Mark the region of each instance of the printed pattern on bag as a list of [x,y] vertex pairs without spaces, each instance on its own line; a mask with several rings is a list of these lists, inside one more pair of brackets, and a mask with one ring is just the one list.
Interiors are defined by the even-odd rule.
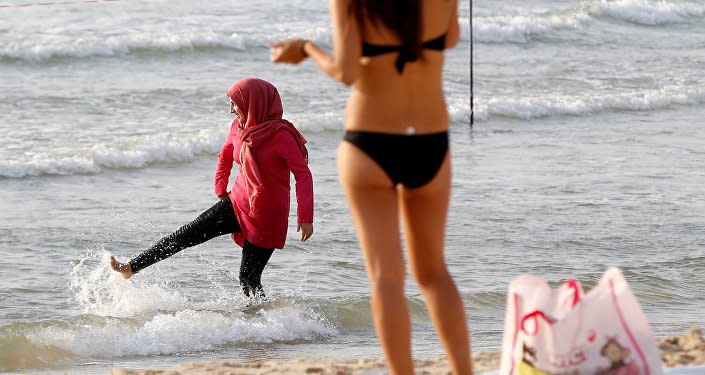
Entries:
[[597,371],[597,375],[640,375],[639,367],[636,362],[629,360],[630,350],[624,347],[614,338],[608,338],[607,343],[601,348],[601,355],[610,361],[610,368]]
[[[634,361],[630,359],[630,350],[619,343],[617,339],[608,337],[602,347],[600,351],[601,356],[607,359],[610,363],[609,367],[597,370],[594,375],[641,375],[640,366]],[[577,370],[562,372],[552,372],[538,368],[535,364],[537,359],[536,354],[536,350],[523,342],[522,347],[522,359],[517,363],[518,375],[577,375],[581,373]],[[573,368],[584,362],[588,359],[585,352],[582,348],[577,348],[572,351],[564,355],[555,355],[548,354],[549,360],[553,367]]]

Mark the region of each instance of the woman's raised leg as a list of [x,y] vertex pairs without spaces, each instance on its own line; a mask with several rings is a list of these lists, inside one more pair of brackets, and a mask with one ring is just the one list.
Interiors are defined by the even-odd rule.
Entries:
[[186,248],[200,244],[218,236],[239,231],[241,230],[234,213],[232,205],[229,199],[219,201],[192,221],[170,234],[162,238],[145,251],[132,259],[127,263],[119,263],[111,256],[111,268],[120,273],[127,279],[142,269],[169,257]]

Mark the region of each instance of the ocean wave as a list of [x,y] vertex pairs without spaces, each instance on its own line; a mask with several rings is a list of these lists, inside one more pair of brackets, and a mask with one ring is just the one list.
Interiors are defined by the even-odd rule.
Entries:
[[[118,57],[135,54],[184,53],[207,50],[246,51],[252,48],[266,48],[271,42],[296,36],[311,39],[330,48],[331,30],[328,25],[300,30],[287,30],[280,28],[249,34],[245,31],[230,31],[222,29],[213,29],[206,25],[186,27],[163,20],[158,20],[143,27],[128,27],[128,23],[114,26],[107,32],[104,25],[85,25],[83,30],[56,28],[50,32],[30,35],[21,30],[7,35],[0,39],[0,61],[28,61],[41,63],[58,59],[84,59],[94,57]],[[509,9],[501,14],[480,13],[473,16],[473,40],[482,43],[524,43],[562,31],[582,28],[596,17],[610,17],[645,25],[657,25],[687,22],[705,16],[705,5],[689,2],[675,2],[643,0],[600,0],[596,2],[586,2],[556,10]],[[470,23],[468,17],[459,17],[462,41],[470,40]],[[504,9],[492,10],[498,13]]]
[[467,303],[477,309],[484,308],[495,308],[502,309],[506,304],[506,292],[502,291],[494,291],[489,290],[485,291],[482,291],[470,294],[466,298],[469,302]]
[[643,25],[659,25],[685,23],[690,22],[696,19],[700,19],[705,16],[705,7],[702,3],[643,0],[601,0],[599,3],[594,5],[591,12],[597,16],[605,16],[614,18],[628,22]]
[[[119,25],[108,34],[99,27],[82,31],[51,33],[21,37],[20,33],[8,34],[12,39],[0,38],[0,61],[27,61],[35,63],[44,63],[64,59],[85,59],[97,57],[121,57],[133,55],[166,54],[181,54],[208,51],[229,51],[242,52],[257,48],[266,49],[271,42],[294,37],[304,37],[329,49],[332,36],[330,27],[315,27],[304,30],[271,30],[254,34],[197,28],[186,30],[180,29],[176,26],[153,25],[152,29],[133,29],[121,30]],[[519,20],[500,18],[494,21],[480,21],[475,27],[475,39],[494,41],[517,41],[522,39],[521,35],[548,29],[547,25],[533,23],[534,19],[530,18]],[[469,41],[469,19],[459,18],[461,26],[461,40]],[[552,22],[557,25],[572,22],[571,20],[559,21]]]
[[0,41],[0,61],[29,61],[37,63],[50,62],[59,59],[83,59],[95,57],[120,57],[128,55],[183,53],[209,51],[245,51],[255,48],[266,49],[271,42],[296,36],[310,39],[322,44],[328,44],[331,36],[330,28],[311,28],[295,34],[289,31],[273,30],[260,31],[253,33],[210,29],[202,26],[187,28],[176,25],[155,24],[148,29],[140,28],[126,28],[127,26],[115,26],[115,30],[106,31],[100,26],[90,29],[78,31],[65,31],[35,35],[25,38],[21,37],[21,33],[9,34]]
[[31,342],[28,337],[23,334],[17,332],[27,325],[14,324],[0,328],[0,371],[11,371],[30,368],[44,368],[49,367],[63,360],[74,357],[71,353],[52,345],[37,345]]
[[249,40],[235,33],[228,35],[210,31],[177,33],[173,32],[158,32],[131,33],[124,35],[118,35],[106,36],[97,34],[76,36],[69,35],[47,36],[41,38],[23,39],[12,41],[7,41],[0,46],[0,60],[22,60],[38,62],[62,58],[76,58],[118,56],[136,53],[169,53],[208,49],[245,50],[248,45],[263,44],[258,40]]
[[[680,106],[695,106],[705,104],[705,88],[698,85],[691,86],[670,86],[657,89],[626,92],[610,94],[558,95],[538,95],[530,97],[513,97],[501,96],[485,98],[476,95],[474,105],[474,121],[485,121],[493,117],[506,117],[527,120],[550,117],[563,116],[587,116],[602,112],[637,111],[652,111],[673,108]],[[466,125],[470,122],[469,92],[467,96],[457,94],[447,98],[449,115],[452,123]]]
[[227,345],[282,342],[298,342],[318,339],[334,335],[337,331],[312,310],[292,305],[280,307],[267,307],[252,311],[223,312],[202,310],[198,311],[187,309],[171,313],[160,312],[146,320],[108,317],[81,316],[59,321],[17,324],[0,329],[0,371],[50,366],[64,359],[78,356],[112,358],[127,356],[149,356],[208,351]]
[[680,106],[691,106],[705,104],[705,89],[701,86],[670,86],[658,89],[609,94],[588,94],[576,96],[564,95],[549,95],[518,98],[514,97],[492,97],[485,100],[480,98],[475,106],[475,119],[484,120],[496,116],[523,119],[532,119],[559,116],[586,116],[601,112],[638,111],[648,111],[668,109]]
[[[223,140],[223,129],[211,129],[189,134],[180,134],[178,139],[166,135],[137,138],[121,142],[106,142],[58,153],[55,149],[32,154],[21,159],[7,159],[0,161],[0,178],[22,178],[46,175],[67,175],[98,174],[107,169],[141,169],[157,164],[179,164],[188,163],[203,155],[217,155]],[[578,95],[550,94],[521,97],[499,96],[486,98],[476,95],[474,107],[474,120],[480,122],[495,117],[505,117],[527,120],[550,117],[569,116],[588,116],[603,112],[638,111],[654,111],[686,106],[696,106],[705,104],[705,87],[696,86],[671,86],[655,89],[606,94],[596,93]],[[307,114],[292,115],[291,119],[309,136],[341,128],[342,118],[338,112],[323,112],[315,115]],[[468,124],[470,120],[469,97],[458,94],[448,98],[449,115],[452,124]]]
[[[71,147],[66,150],[46,149],[46,151],[28,151],[17,157],[6,158],[0,161],[0,179],[5,178],[17,179],[40,176],[96,175],[108,170],[125,170],[146,168],[155,165],[170,164],[174,165],[190,163],[202,156],[215,157],[220,150],[228,128],[218,127],[189,132],[180,132],[176,138],[172,132],[146,136],[132,136],[128,138],[102,142],[82,147]],[[342,129],[342,114],[338,111],[297,112],[286,118],[295,123],[306,138],[318,133]]]
[[82,314],[56,320],[16,323],[0,327],[0,371],[49,366],[67,358],[78,357],[92,357],[111,358],[127,356],[147,356],[197,352],[213,350],[223,346],[256,343],[297,342],[316,340],[338,334],[336,328],[309,304],[289,297],[278,298],[248,308],[244,297],[237,303],[231,299],[229,289],[221,292],[226,295],[221,302],[207,301],[191,301],[183,295],[181,289],[154,282],[125,281],[107,265],[108,252],[102,249],[88,251],[80,256],[70,275],[70,285]]
[[[577,29],[587,22],[591,18],[584,8],[574,8],[556,13],[536,13],[524,12],[520,14],[498,15],[475,17],[473,24],[473,38],[476,42],[487,43],[526,43],[531,39],[549,35],[558,31],[568,29]],[[466,18],[462,24],[462,34],[467,41],[469,30],[469,23]]]
[[103,169],[137,169],[155,164],[168,163],[187,163],[193,161],[200,155],[213,155],[218,153],[223,140],[223,133],[205,130],[191,135],[185,134],[178,139],[159,137],[148,137],[118,146],[113,143],[101,143],[89,147],[71,150],[60,155],[55,151],[40,152],[20,160],[6,160],[0,161],[0,177],[11,178],[20,178],[45,175],[67,175],[96,174],[101,173]]
[[[494,44],[509,43],[524,44],[534,39],[544,38],[564,30],[575,30],[583,28],[596,18],[609,17],[641,25],[659,25],[685,23],[700,19],[705,16],[705,5],[692,2],[678,2],[643,0],[599,0],[580,3],[574,6],[550,11],[536,11],[529,9],[509,9],[502,15],[484,13],[473,15],[473,41],[480,43],[490,43]],[[468,17],[460,17],[461,35],[461,40],[469,40],[470,23]]]
[[249,343],[263,343],[310,340],[320,336],[331,336],[335,331],[311,311],[305,311],[293,308],[261,310],[256,314],[207,311],[184,310],[173,313],[160,313],[145,322],[134,323],[127,320],[112,318],[104,318],[99,325],[70,325],[66,327],[53,326],[34,329],[27,333],[28,340],[38,346],[53,346],[68,352],[83,356],[101,356],[118,357],[132,355],[162,355],[205,351],[214,349],[226,344]]
[[[466,98],[458,97],[448,98],[448,111],[451,124],[459,123],[460,124],[470,124],[470,116],[471,112],[470,107],[470,100],[469,96],[465,97]],[[477,119],[478,113],[475,107],[475,119]]]

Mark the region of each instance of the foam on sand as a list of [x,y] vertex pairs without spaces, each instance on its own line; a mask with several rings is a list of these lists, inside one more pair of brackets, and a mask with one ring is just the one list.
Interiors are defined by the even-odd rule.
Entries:
[[[155,369],[143,371],[138,371],[123,369],[113,369],[110,375],[136,375],[177,373],[184,374],[207,374],[211,373],[228,374],[242,374],[242,375],[267,373],[272,374],[306,373],[327,374],[383,374],[387,371],[383,360],[377,359],[335,360],[331,359],[301,359],[278,361],[265,361],[253,363],[215,362],[193,363],[183,364],[175,368],[166,370]],[[659,345],[664,366],[680,366],[665,368],[665,375],[700,375],[705,373],[705,340],[702,336],[702,330],[694,329],[682,335],[659,339]],[[497,375],[500,357],[500,353],[477,353],[473,355],[474,370],[480,375]],[[446,374],[450,371],[446,358],[415,360],[415,368],[417,372],[428,374]]]
[[55,320],[16,324],[0,327],[0,338],[8,341],[2,343],[4,348],[18,348],[13,353],[0,353],[0,371],[32,367],[47,367],[62,359],[77,357],[97,357],[112,358],[128,356],[150,356],[209,351],[224,346],[248,345],[254,343],[271,343],[316,341],[339,333],[331,323],[312,307],[288,298],[280,298],[246,308],[247,303],[237,290],[234,298],[228,290],[218,292],[227,296],[219,299],[217,295],[202,301],[194,301],[185,294],[182,289],[170,287],[166,284],[146,281],[125,280],[107,265],[108,253],[104,250],[87,252],[76,264],[70,275],[70,286],[82,314]]

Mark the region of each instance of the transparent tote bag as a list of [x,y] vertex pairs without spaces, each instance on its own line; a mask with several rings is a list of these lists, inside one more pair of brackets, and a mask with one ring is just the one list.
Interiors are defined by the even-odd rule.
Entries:
[[658,348],[646,318],[642,311],[636,298],[618,268],[608,268],[597,285],[585,295],[578,280],[569,280],[556,289],[551,289],[544,278],[527,275],[518,276],[510,283],[507,298],[500,375],[659,375],[663,374]]

